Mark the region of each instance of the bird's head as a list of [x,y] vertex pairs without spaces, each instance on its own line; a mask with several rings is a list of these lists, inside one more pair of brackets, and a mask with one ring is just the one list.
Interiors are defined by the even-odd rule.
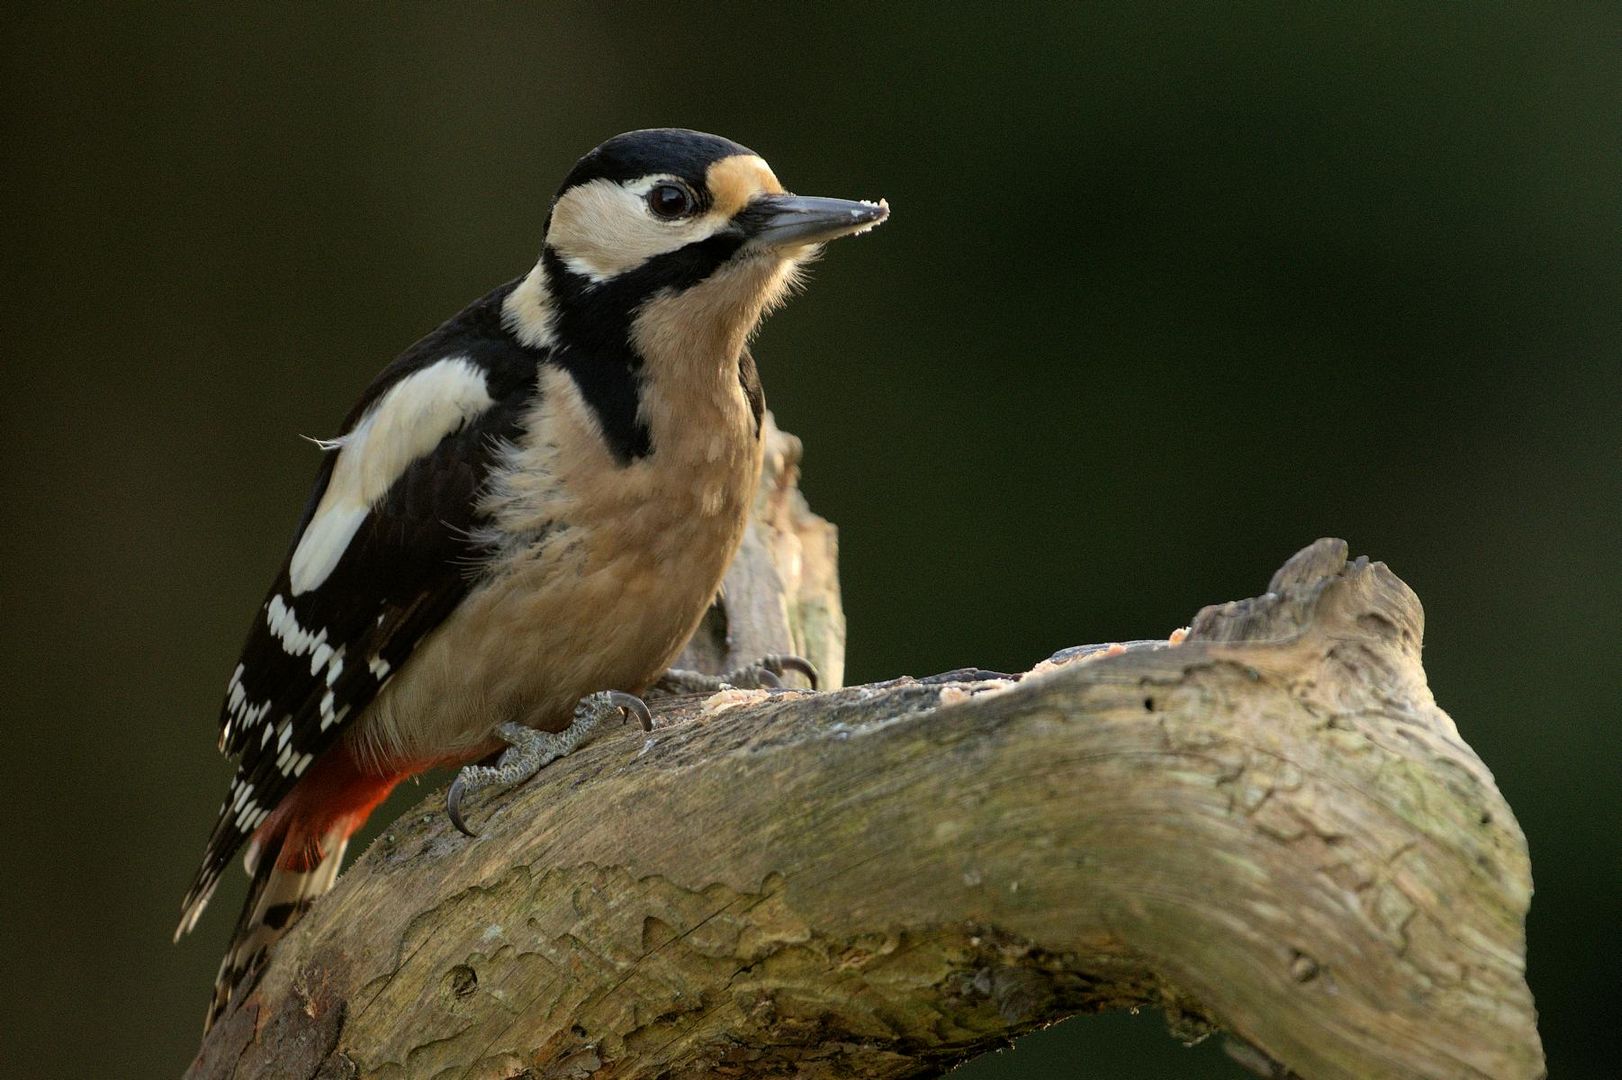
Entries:
[[571,324],[570,340],[603,334],[715,337],[714,346],[735,352],[765,313],[793,285],[796,270],[828,240],[869,230],[889,216],[886,203],[798,196],[787,192],[764,160],[749,149],[721,137],[684,129],[649,129],[618,135],[582,157],[564,180],[548,216],[542,260],[529,285],[544,287],[551,330],[561,322]]

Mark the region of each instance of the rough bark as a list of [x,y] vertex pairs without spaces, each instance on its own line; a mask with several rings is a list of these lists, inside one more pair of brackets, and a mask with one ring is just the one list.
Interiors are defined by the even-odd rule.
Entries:
[[[191,1073],[198,1077],[890,1077],[930,1075],[1019,1033],[1073,1014],[1149,1003],[1166,1009],[1180,1035],[1228,1030],[1254,1064],[1311,1078],[1543,1076],[1544,1066],[1522,959],[1531,878],[1524,839],[1486,769],[1433,700],[1420,663],[1421,605],[1384,564],[1348,560],[1342,541],[1319,541],[1287,562],[1262,596],[1200,611],[1185,642],[1070,651],[1014,681],[974,672],[821,692],[730,693],[658,702],[656,731],[605,734],[513,794],[473,806],[484,835],[471,841],[448,827],[438,793],[397,822],[277,948],[262,979],[210,1034]],[[718,615],[692,654],[712,669],[789,643],[837,680],[842,639],[829,528],[809,515],[792,486],[798,444],[774,437],[779,463],[757,506],[761,522]]]

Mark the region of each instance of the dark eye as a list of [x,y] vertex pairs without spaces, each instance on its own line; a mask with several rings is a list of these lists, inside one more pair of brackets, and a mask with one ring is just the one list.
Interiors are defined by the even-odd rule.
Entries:
[[683,186],[673,183],[662,183],[653,187],[647,194],[647,202],[650,209],[655,216],[666,219],[678,218],[692,212],[694,199],[690,191]]

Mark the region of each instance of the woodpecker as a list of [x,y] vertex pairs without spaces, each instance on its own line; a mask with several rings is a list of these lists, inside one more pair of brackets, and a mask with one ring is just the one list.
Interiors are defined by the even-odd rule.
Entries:
[[[222,703],[220,748],[238,764],[174,936],[192,930],[231,858],[242,847],[251,888],[215,985],[208,1025],[261,967],[269,948],[335,880],[348,839],[400,781],[435,766],[463,766],[447,798],[452,820],[467,832],[460,805],[473,790],[517,784],[574,747],[610,716],[649,717],[639,697],[660,679],[710,605],[741,538],[762,462],[763,395],[748,340],[825,241],[870,230],[888,217],[888,204],[790,195],[759,155],[728,139],[679,128],[619,134],[578,160],[550,205],[539,262],[525,275],[483,296],[400,355],[366,389],[333,438],[318,441],[322,461],[290,549],[257,614]],[[801,662],[774,656],[725,680],[766,682]],[[469,764],[501,752],[496,765]]]

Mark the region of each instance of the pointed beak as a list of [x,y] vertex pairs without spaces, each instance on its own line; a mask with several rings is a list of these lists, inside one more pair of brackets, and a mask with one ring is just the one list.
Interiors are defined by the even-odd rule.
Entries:
[[785,195],[758,196],[737,218],[747,236],[746,247],[773,249],[815,244],[843,236],[865,232],[883,222],[889,215],[888,203]]

